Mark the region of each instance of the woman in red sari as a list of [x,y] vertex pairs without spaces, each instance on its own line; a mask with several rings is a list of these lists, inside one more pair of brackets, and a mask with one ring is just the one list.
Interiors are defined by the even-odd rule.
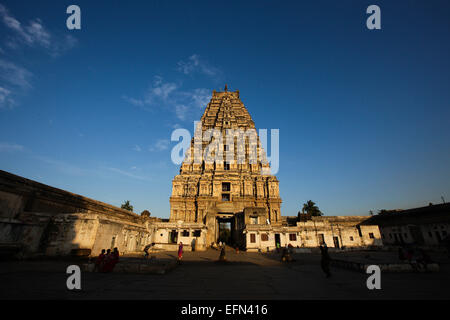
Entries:
[[101,253],[97,258],[95,262],[94,271],[100,271],[104,262],[105,256],[105,249],[102,249]]
[[184,243],[180,242],[178,250],[178,263],[181,263],[183,252],[183,244]]

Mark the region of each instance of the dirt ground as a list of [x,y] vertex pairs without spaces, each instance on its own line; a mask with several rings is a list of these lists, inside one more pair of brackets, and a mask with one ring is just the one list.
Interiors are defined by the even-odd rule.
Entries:
[[[181,265],[164,275],[112,273],[107,274],[83,272],[81,276],[81,291],[69,291],[66,286],[66,267],[80,262],[67,260],[23,261],[0,261],[0,299],[172,299],[208,299],[220,300],[231,299],[383,299],[450,299],[450,264],[447,257],[434,257],[441,263],[440,273],[381,273],[381,290],[369,290],[366,285],[368,274],[344,269],[332,268],[332,278],[326,278],[320,267],[320,254],[293,254],[295,261],[291,263],[280,263],[280,254],[274,253],[267,254],[242,252],[238,254],[229,248],[226,253],[227,263],[218,263],[219,251],[210,249],[202,252],[185,252]],[[381,253],[353,252],[346,253],[345,257],[372,259],[374,262],[389,259],[395,259],[395,253]],[[158,259],[176,259],[176,252],[151,253]],[[120,263],[135,263],[138,258],[122,257]]]

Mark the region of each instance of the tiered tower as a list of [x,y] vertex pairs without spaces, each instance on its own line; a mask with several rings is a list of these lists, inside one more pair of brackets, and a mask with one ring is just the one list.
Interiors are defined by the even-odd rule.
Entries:
[[[235,242],[240,242],[239,231],[245,230],[245,224],[281,224],[281,219],[279,189],[277,177],[270,174],[270,167],[256,131],[253,120],[239,97],[239,91],[231,92],[226,89],[222,92],[213,91],[211,99],[197,127],[195,135],[198,139],[192,138],[191,149],[187,152],[179,174],[173,180],[172,195],[170,199],[171,210],[170,221],[196,222],[206,224],[208,228],[207,238],[208,244],[217,241],[219,230],[219,222],[227,221],[231,223],[232,233]],[[236,135],[231,139],[226,135],[233,131]],[[217,138],[217,132],[221,133],[222,139]],[[207,154],[212,155],[215,159],[207,158]],[[247,138],[243,139],[242,133]]]

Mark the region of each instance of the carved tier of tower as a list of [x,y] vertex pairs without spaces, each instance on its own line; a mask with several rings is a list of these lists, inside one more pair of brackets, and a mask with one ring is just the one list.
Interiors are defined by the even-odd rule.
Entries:
[[[270,174],[270,168],[255,129],[255,125],[249,113],[239,97],[239,91],[231,92],[226,89],[222,92],[213,91],[211,100],[207,106],[194,134],[199,140],[192,139],[191,146],[181,167],[180,172],[173,180],[172,188],[170,221],[178,221],[204,223],[214,228],[215,218],[222,216],[234,216],[240,214],[244,218],[234,220],[241,224],[248,224],[247,216],[251,215],[259,217],[259,223],[281,224],[281,220],[279,188],[279,183],[276,177]],[[223,153],[223,157],[216,158],[212,161],[206,161],[205,151],[207,147],[211,148],[211,144],[217,147],[211,154],[215,156],[216,152]],[[240,140],[244,143],[239,143],[237,138],[227,139],[227,132],[245,132],[248,138]],[[207,132],[212,129],[221,132],[223,138],[219,139],[211,133],[209,138]],[[231,161],[229,155],[235,155]],[[253,132],[255,139],[250,138]]]

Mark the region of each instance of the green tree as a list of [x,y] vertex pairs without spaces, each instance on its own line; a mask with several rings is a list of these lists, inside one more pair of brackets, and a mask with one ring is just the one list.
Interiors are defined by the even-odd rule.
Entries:
[[121,208],[132,212],[133,210],[133,206],[131,205],[129,200],[126,200],[121,206]]
[[302,212],[304,213],[305,212],[311,215],[312,216],[322,216],[323,213],[319,210],[318,206],[316,206],[316,203],[311,200],[308,200],[307,202],[303,204]]

